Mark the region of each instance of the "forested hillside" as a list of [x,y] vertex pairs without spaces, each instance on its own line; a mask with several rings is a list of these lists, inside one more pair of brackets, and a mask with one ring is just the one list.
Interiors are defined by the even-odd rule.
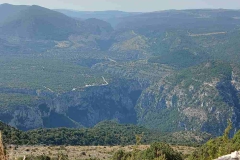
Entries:
[[78,145],[83,146],[96,146],[100,145],[103,146],[126,145],[132,145],[136,144],[136,136],[141,137],[141,144],[149,144],[157,141],[166,142],[170,144],[178,144],[185,145],[198,146],[207,141],[211,136],[205,133],[189,132],[178,132],[171,134],[162,133],[152,130],[147,129],[144,127],[133,125],[126,124],[124,125],[111,121],[103,121],[91,128],[71,129],[67,128],[47,129],[40,129],[32,130],[24,132],[0,122],[0,130],[2,130],[4,143],[8,144],[23,145],[37,145],[41,144],[48,145],[70,145],[74,146]]
[[129,124],[140,125],[147,129],[153,129],[160,133],[205,132],[215,135],[222,135],[228,119],[232,120],[234,129],[238,130],[240,125],[239,112],[239,75],[239,48],[240,44],[239,39],[240,12],[236,10],[174,10],[146,13],[112,13],[112,16],[118,17],[113,26],[103,18],[99,19],[95,15],[91,18],[84,13],[82,19],[70,17],[62,13],[38,6],[15,6],[3,3],[0,7],[0,76],[0,117],[1,121],[24,131],[41,128],[52,128],[65,127],[73,129],[93,127],[101,121],[110,120],[115,120],[121,124]]

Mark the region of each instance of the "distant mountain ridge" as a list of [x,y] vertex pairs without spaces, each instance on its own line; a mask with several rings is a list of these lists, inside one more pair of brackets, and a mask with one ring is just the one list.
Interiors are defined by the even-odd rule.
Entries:
[[[1,26],[0,34],[8,36],[23,38],[28,39],[40,39],[65,40],[71,35],[78,34],[82,35],[91,34],[100,34],[106,26],[106,33],[112,30],[111,26],[105,22],[98,20],[94,20],[80,21],[69,17],[61,13],[42,7],[34,5],[32,6],[27,6],[21,7],[23,6],[0,5],[1,8],[12,8],[13,12],[9,17],[3,17],[4,21]],[[100,33],[96,33],[97,29]],[[100,24],[102,26],[97,26]]]
[[104,18],[121,17],[123,17],[131,15],[141,14],[143,12],[127,12],[115,10],[98,11],[79,11],[75,10],[59,9],[55,9],[55,11],[58,11],[65,14],[70,16],[73,17],[86,19],[91,18],[95,18],[95,16],[98,16]]
[[126,12],[114,10],[104,11],[78,11],[62,9],[56,9],[54,10],[62,13],[70,17],[72,17],[82,19],[94,18],[99,19],[106,21],[112,25],[113,27],[117,25],[121,20],[121,19],[125,17],[134,16],[139,14],[143,14],[140,12]]
[[[0,76],[0,92],[0,119],[7,123],[20,129],[27,130],[43,127],[92,127],[102,120],[110,120],[115,119],[120,123],[131,123],[166,132],[186,131],[205,131],[214,135],[220,135],[226,126],[227,119],[231,119],[236,130],[240,128],[240,116],[239,112],[240,102],[239,72],[240,28],[240,10],[234,10],[212,9],[200,10],[172,10],[130,15],[120,12],[111,11],[107,16],[118,16],[115,21],[117,25],[114,29],[109,23],[95,17],[86,19],[70,17],[58,12],[38,6],[29,6],[23,9],[21,5],[19,9],[13,11],[0,27]],[[17,6],[2,5],[8,8]]]
[[0,7],[0,24],[7,20],[9,18],[13,16],[15,16],[20,12],[23,10],[28,8],[30,6],[24,5],[17,5],[5,4],[1,4]]

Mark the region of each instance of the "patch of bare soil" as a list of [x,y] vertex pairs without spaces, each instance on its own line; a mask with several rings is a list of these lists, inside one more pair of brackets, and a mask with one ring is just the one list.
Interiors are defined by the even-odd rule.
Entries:
[[[119,150],[123,150],[128,152],[133,151],[133,150],[135,146],[83,146],[24,146],[18,146],[11,145],[7,146],[7,153],[9,157],[9,160],[14,160],[17,158],[31,155],[35,156],[42,155],[47,155],[52,158],[57,157],[57,155],[62,153],[68,156],[70,160],[83,160],[93,158],[97,158],[101,160],[110,160],[114,153]],[[183,154],[193,152],[195,148],[191,147],[179,146],[173,146],[174,149],[183,153]],[[149,145],[140,145],[136,148],[139,150],[145,150],[151,146]]]

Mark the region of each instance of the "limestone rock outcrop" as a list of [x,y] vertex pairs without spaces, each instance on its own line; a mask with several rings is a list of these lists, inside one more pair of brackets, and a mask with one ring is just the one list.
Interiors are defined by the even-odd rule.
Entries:
[[240,160],[240,152],[238,151],[234,151],[236,152],[232,152],[231,154],[220,157],[217,159],[215,160]]

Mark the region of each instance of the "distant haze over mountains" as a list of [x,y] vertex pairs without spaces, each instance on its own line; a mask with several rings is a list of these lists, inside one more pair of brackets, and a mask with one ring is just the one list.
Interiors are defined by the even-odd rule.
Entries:
[[5,21],[7,20],[7,18],[17,15],[19,12],[29,7],[30,6],[22,5],[23,6],[15,5],[5,4],[1,4],[0,7],[0,24]]
[[[83,19],[81,20],[92,18],[94,18],[106,21],[110,23],[114,26],[117,24],[119,19],[125,17],[141,14],[141,12],[126,12],[114,10],[110,11],[78,11],[63,9],[56,9],[54,10],[62,13],[70,17],[76,18],[80,20]],[[7,18],[10,18],[16,15],[21,11],[31,6],[23,5],[13,5],[5,3],[0,5],[0,24],[7,20]]]
[[130,16],[132,16],[137,15],[142,13],[140,12],[126,12],[114,10],[110,11],[76,11],[61,9],[56,9],[56,11],[58,11],[62,13],[71,17],[79,18],[80,19],[95,18],[107,21],[108,22],[113,26],[115,26],[118,22],[119,19],[122,18]]
[[99,19],[104,19],[117,18],[124,17],[132,15],[140,14],[143,12],[126,12],[114,10],[102,11],[77,11],[73,10],[59,9],[55,9],[55,10],[63,13],[69,16],[73,17],[86,19],[87,18],[95,18],[99,17]]
[[80,12],[61,10],[56,11],[39,6],[17,6],[3,3],[0,7],[0,76],[0,93],[0,119],[6,123],[23,130],[45,127],[49,128],[62,127],[78,128],[83,127],[91,127],[104,120],[115,120],[121,123],[130,123],[144,126],[149,129],[156,129],[163,132],[190,131],[202,131],[217,135],[221,135],[226,126],[228,118],[232,120],[234,128],[240,129],[240,52],[240,11],[219,9],[171,10],[147,13],[130,13],[117,11],[95,12]]
[[68,38],[69,35],[74,34],[84,34],[96,32],[96,31],[93,25],[104,25],[110,28],[106,29],[111,31],[111,26],[104,22],[100,20],[96,20],[96,24],[93,19],[92,22],[94,23],[89,23],[89,21],[81,21],[67,16],[59,12],[55,11],[42,7],[34,5],[32,6],[17,6],[6,4],[2,4],[4,5],[0,5],[0,14],[1,12],[0,20],[1,28],[0,32],[4,35],[11,36],[17,36],[22,38],[47,39],[63,40]]

